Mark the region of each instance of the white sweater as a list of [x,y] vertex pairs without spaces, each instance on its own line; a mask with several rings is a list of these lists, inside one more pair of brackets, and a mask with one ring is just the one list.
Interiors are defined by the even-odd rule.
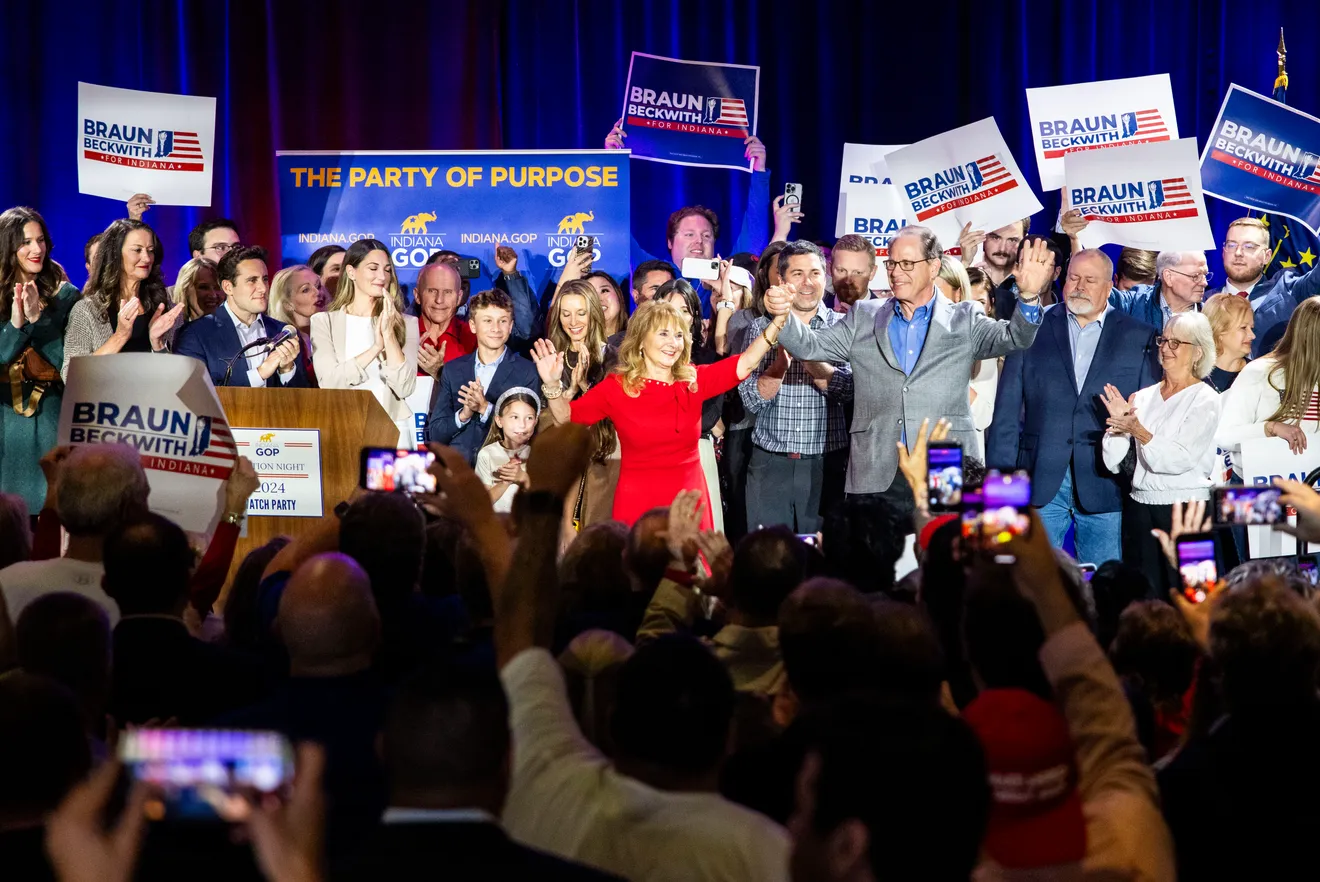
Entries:
[[[1222,396],[1222,410],[1219,428],[1215,436],[1215,442],[1222,449],[1230,453],[1233,471],[1239,475],[1243,474],[1241,458],[1241,443],[1246,440],[1266,437],[1264,424],[1279,409],[1282,394],[1269,384],[1269,375],[1278,362],[1272,357],[1266,356],[1249,362],[1242,370],[1232,386]],[[1316,426],[1307,424],[1302,426],[1305,431],[1315,432]],[[1282,385],[1283,379],[1281,374],[1276,382]]]
[[[1131,495],[1135,501],[1148,504],[1162,504],[1208,498],[1216,465],[1215,433],[1220,421],[1220,395],[1206,383],[1199,383],[1182,390],[1166,400],[1160,395],[1161,383],[1137,391],[1134,401],[1137,418],[1152,437],[1148,443],[1137,443],[1137,460]],[[1106,434],[1103,440],[1103,456],[1106,467],[1116,474],[1130,446],[1131,436]]]

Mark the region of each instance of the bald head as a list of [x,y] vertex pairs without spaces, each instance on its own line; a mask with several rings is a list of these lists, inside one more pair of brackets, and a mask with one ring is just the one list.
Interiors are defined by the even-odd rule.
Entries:
[[455,265],[449,262],[437,262],[423,267],[418,276],[415,291],[415,296],[428,325],[436,325],[444,328],[454,315],[462,299],[462,280]]
[[290,658],[290,673],[296,676],[339,676],[368,669],[379,638],[380,620],[367,575],[355,561],[346,555],[331,553],[313,557],[299,567],[290,579],[280,599],[277,623],[280,636]]

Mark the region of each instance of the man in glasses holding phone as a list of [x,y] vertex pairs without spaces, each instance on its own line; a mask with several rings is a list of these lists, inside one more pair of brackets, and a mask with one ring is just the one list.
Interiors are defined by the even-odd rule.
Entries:
[[951,438],[972,449],[976,441],[966,386],[975,362],[1029,347],[1035,338],[1041,317],[1040,297],[1051,281],[1053,260],[1041,242],[1024,249],[1015,271],[1021,292],[1018,307],[1008,319],[992,320],[973,302],[952,303],[934,288],[943,250],[933,231],[923,226],[907,226],[891,240],[886,266],[893,294],[886,299],[859,301],[841,322],[815,331],[789,312],[796,291],[791,283],[773,287],[765,295],[766,310],[771,316],[790,315],[778,340],[792,357],[808,361],[846,361],[854,375],[854,412],[846,490],[849,496],[882,495],[907,516],[915,508],[912,493],[898,469],[897,447],[916,442],[916,429],[924,418],[946,417],[952,424]]

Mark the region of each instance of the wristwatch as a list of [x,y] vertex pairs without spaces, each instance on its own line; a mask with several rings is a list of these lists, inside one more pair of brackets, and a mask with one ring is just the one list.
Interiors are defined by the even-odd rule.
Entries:
[[223,521],[224,523],[236,526],[240,525],[245,518],[245,512],[226,512],[223,517]]
[[736,310],[737,306],[735,302],[728,300],[722,300],[717,303],[717,309],[723,309]]

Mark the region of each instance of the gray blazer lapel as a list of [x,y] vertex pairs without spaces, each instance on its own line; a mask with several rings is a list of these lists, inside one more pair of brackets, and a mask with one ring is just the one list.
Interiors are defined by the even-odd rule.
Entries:
[[889,325],[892,319],[897,302],[891,297],[886,303],[881,305],[877,311],[875,327],[875,332],[880,352],[887,363],[896,370],[900,367],[891,343],[888,332]]
[[937,292],[931,301],[931,314],[926,337],[921,352],[917,353],[917,359],[913,369],[914,374],[920,369],[926,352],[942,352],[943,338],[949,334],[953,313],[953,303]]

